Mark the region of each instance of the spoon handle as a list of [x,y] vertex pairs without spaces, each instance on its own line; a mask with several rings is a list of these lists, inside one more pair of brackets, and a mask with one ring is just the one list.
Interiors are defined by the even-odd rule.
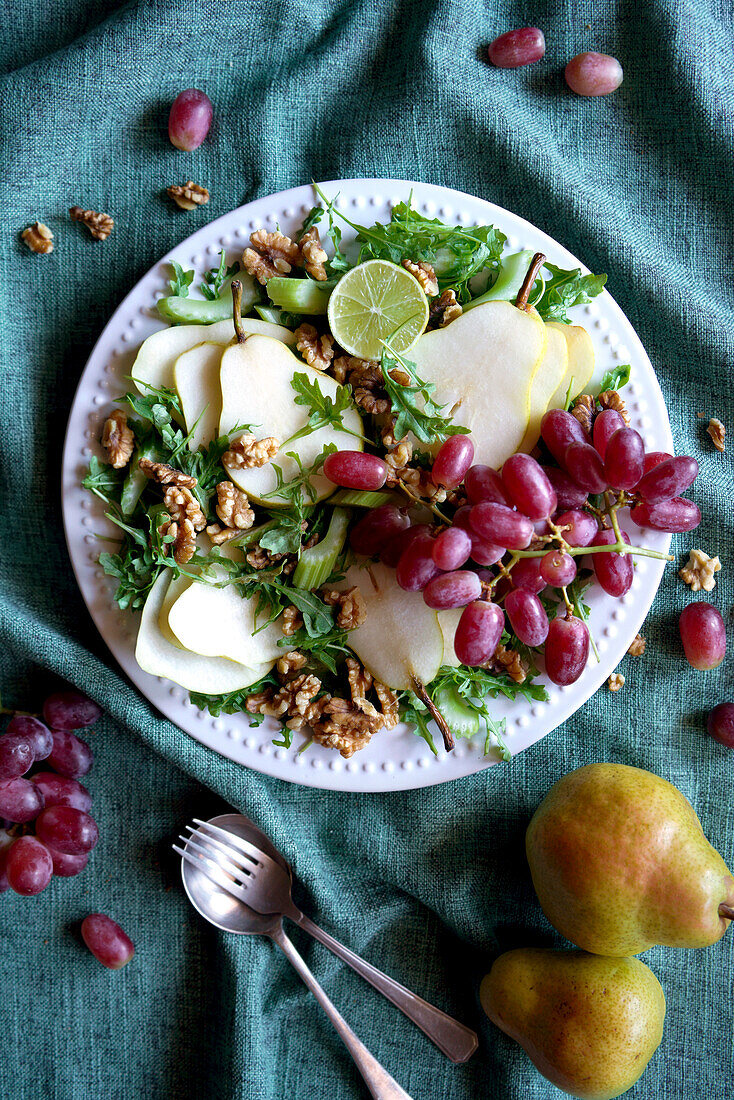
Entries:
[[319,927],[300,911],[288,914],[299,926],[350,966],[417,1025],[452,1062],[459,1063],[467,1061],[478,1048],[478,1038],[475,1032],[418,996],[347,948]]
[[328,1016],[348,1050],[365,1082],[372,1097],[376,1100],[412,1100],[409,1096],[374,1057],[356,1035],[327,996],[292,943],[280,927],[271,937],[279,946]]

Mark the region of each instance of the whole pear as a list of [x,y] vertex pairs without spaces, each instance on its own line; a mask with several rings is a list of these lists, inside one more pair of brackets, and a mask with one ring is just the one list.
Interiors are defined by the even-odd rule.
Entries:
[[583,767],[564,776],[550,790],[530,821],[526,836],[526,850],[535,889],[547,918],[567,939],[587,951],[606,956],[635,955],[657,944],[675,947],[704,947],[719,941],[734,916],[734,881],[724,862],[704,836],[700,822],[690,803],[676,787],[651,772],[619,764],[600,763]]
[[523,1047],[537,1068],[552,1084],[582,1100],[610,1100],[628,1090],[640,1077],[661,1041],[665,1014],[665,997],[657,978],[645,964],[635,958],[609,958],[578,951],[528,948],[514,950],[500,956],[481,984],[480,995],[483,1008],[493,1023]]

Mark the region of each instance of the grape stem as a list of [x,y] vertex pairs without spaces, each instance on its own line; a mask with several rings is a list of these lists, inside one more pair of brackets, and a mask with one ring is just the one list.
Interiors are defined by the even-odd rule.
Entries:
[[427,508],[447,527],[451,527],[451,521],[435,506],[412,491],[404,481],[397,479],[397,487],[403,491],[412,501]]
[[727,905],[729,904],[721,903],[719,906],[718,913],[720,917],[727,919],[734,922],[734,907]]
[[529,295],[538,273],[546,258],[544,254],[539,252],[534,254],[529,268],[514,303],[516,307],[522,311],[527,311],[529,307],[528,302]]
[[412,675],[411,680],[414,692],[427,708],[440,731],[442,735],[446,752],[451,751],[455,745],[454,737],[448,724],[443,716],[431,698],[424,684],[416,677]]
[[[611,553],[628,554],[654,558],[667,561],[674,561],[674,556],[642,547],[631,546],[620,539],[617,543],[610,545],[578,547],[570,547],[566,552],[572,557],[598,553]],[[517,550],[513,552],[521,558],[531,558],[542,557],[549,551],[545,550],[530,551],[526,550]]]
[[233,304],[233,322],[238,344],[243,344],[247,337],[242,325],[241,311],[242,291],[242,283],[238,280],[233,280],[231,285]]
[[41,718],[40,714],[33,712],[0,706],[0,714],[16,716],[24,716],[37,718]]

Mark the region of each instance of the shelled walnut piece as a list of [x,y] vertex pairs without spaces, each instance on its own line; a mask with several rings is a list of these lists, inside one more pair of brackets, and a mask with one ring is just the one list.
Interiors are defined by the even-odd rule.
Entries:
[[250,529],[254,522],[255,514],[249,503],[247,496],[230,481],[222,481],[216,486],[217,498],[216,511],[220,524],[211,524],[206,527],[206,533],[215,545],[220,545],[228,541],[242,531]]
[[355,403],[366,412],[373,415],[387,414],[391,408],[391,403],[384,388],[384,380],[379,362],[375,360],[363,360],[352,356],[342,355],[333,360],[332,373],[336,380],[342,384],[346,382],[351,386]]
[[294,266],[298,266],[301,260],[301,252],[298,244],[279,231],[271,232],[261,228],[250,235],[250,247],[245,249],[242,255],[242,262],[246,271],[264,285],[271,277],[289,275]]
[[699,549],[691,549],[688,560],[678,573],[681,578],[695,592],[702,590],[709,592],[716,587],[715,573],[721,571],[722,566],[718,556],[710,557],[704,552]]
[[68,210],[72,221],[77,221],[86,226],[95,240],[105,241],[110,235],[114,226],[114,220],[110,215],[92,210],[85,210],[79,206],[73,206]]
[[165,463],[157,462],[147,458],[141,458],[138,463],[139,467],[149,479],[156,481],[162,485],[174,485],[192,488],[197,485],[197,479]]
[[299,243],[303,265],[310,276],[318,281],[324,281],[328,278],[325,267],[328,257],[326,252],[322,247],[318,230],[315,226],[311,226],[302,236]]
[[611,693],[620,691],[626,682],[624,675],[617,673],[613,673],[608,680],[608,687]]
[[429,263],[421,261],[414,261],[410,259],[402,259],[402,265],[416,280],[428,298],[437,297],[439,290],[438,283],[433,266]]
[[328,334],[319,334],[316,328],[309,323],[302,323],[295,331],[296,347],[309,366],[320,371],[324,371],[328,368],[334,357],[334,341],[332,336]]
[[599,394],[597,400],[602,410],[610,409],[618,412],[624,421],[625,425],[629,426],[630,421],[626,406],[624,401],[616,390],[608,390]]
[[222,456],[223,465],[235,468],[259,468],[269,463],[277,454],[279,447],[279,441],[274,437],[266,437],[259,439],[249,433],[245,433],[231,441],[229,448]]
[[180,566],[190,561],[196,551],[196,533],[204,529],[206,520],[197,500],[187,486],[171,484],[166,487],[164,495],[164,503],[170,518],[159,526],[158,530],[162,537],[171,536],[173,540],[171,544],[174,559]]
[[627,651],[628,654],[634,656],[640,656],[644,655],[646,648],[646,640],[642,635],[638,633],[633,640]]
[[447,289],[429,303],[429,314],[428,329],[443,328],[462,315],[463,309],[457,300],[454,289]]
[[184,185],[172,185],[167,188],[167,193],[180,209],[190,211],[209,202],[210,196],[208,189],[189,180]]
[[356,585],[343,592],[332,590],[322,590],[321,595],[324,603],[337,609],[336,618],[336,624],[340,629],[349,631],[355,629],[366,621],[367,613],[365,601],[358,587]]
[[115,469],[121,469],[127,465],[134,450],[134,434],[127,424],[127,413],[123,410],[114,410],[104,423],[101,441],[103,447],[107,453],[111,466]]
[[52,252],[54,248],[53,237],[52,231],[44,223],[36,222],[24,229],[21,234],[21,238],[31,251],[37,254],[48,254]]
[[711,418],[706,429],[717,451],[722,452],[725,450],[725,442],[726,430],[724,425],[718,418]]

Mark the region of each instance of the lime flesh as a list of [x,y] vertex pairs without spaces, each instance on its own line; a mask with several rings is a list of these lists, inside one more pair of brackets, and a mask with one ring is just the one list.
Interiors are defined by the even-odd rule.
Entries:
[[383,341],[387,341],[395,352],[401,353],[410,349],[425,329],[429,315],[428,301],[419,283],[408,271],[390,262],[382,260],[370,260],[347,272],[336,286],[329,301],[328,316],[331,331],[336,341],[349,354],[362,359],[379,359],[383,349]]

